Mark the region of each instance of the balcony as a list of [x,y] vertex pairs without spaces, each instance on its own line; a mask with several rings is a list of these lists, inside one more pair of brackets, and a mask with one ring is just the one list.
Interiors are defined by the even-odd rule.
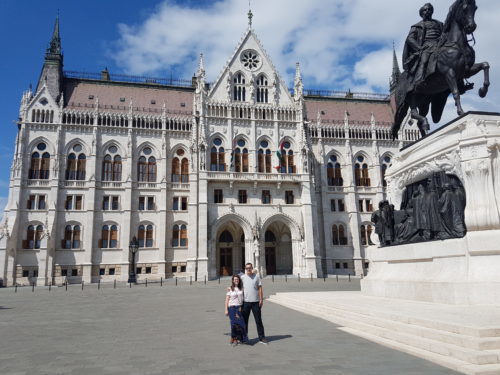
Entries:
[[100,184],[101,188],[107,188],[118,189],[122,188],[122,182],[104,181],[103,180]]
[[297,174],[266,173],[250,173],[228,172],[207,172],[208,180],[227,181],[232,181],[265,182],[293,182],[297,183],[302,181],[302,176]]
[[27,185],[31,187],[45,187],[49,186],[49,183],[50,181],[46,179],[45,180],[29,179],[31,180],[27,180]]
[[154,189],[152,190],[158,189],[162,186],[161,185],[160,183],[152,182],[138,182],[135,187],[139,189]]
[[86,186],[86,181],[65,181],[61,184],[65,187],[68,188],[85,188]]

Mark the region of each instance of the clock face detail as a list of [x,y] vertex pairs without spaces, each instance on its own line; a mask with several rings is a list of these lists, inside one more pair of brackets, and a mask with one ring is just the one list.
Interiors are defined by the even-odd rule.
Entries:
[[243,65],[247,70],[254,71],[260,68],[262,62],[261,58],[256,51],[252,50],[246,50],[244,51],[243,51],[240,58]]

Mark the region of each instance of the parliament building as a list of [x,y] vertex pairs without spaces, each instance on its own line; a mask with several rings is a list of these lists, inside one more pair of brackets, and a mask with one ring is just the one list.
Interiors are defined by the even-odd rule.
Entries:
[[[276,274],[312,277],[335,274],[361,275],[370,269],[364,250],[371,242],[373,227],[370,221],[372,212],[386,196],[385,171],[401,147],[420,138],[416,127],[407,127],[400,132],[398,140],[392,141],[390,132],[394,111],[394,97],[390,94],[363,94],[309,89],[304,87],[298,62],[292,87],[281,78],[250,24],[233,53],[215,81],[207,83],[202,54],[191,81],[116,75],[106,69],[96,75],[64,70],[59,25],[57,20],[36,89],[26,91],[21,98],[7,204],[0,227],[0,282],[5,286],[35,283],[39,285],[107,281],[127,281],[132,265],[129,245],[134,236],[138,242],[135,270],[139,280],[181,277],[197,280],[212,279],[238,272],[246,262],[252,262],[263,276]],[[389,85],[392,90],[399,76],[399,69],[395,58]]]

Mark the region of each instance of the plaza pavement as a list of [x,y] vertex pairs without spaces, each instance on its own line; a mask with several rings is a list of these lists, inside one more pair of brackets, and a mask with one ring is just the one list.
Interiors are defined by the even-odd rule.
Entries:
[[[0,375],[75,375],[80,374],[115,375],[142,374],[146,375],[217,374],[251,374],[408,375],[441,375],[457,373],[426,361],[373,343],[338,330],[336,325],[271,303],[264,303],[263,320],[270,345],[257,344],[255,325],[252,316],[248,333],[253,345],[232,347],[228,344],[229,323],[222,311],[228,279],[219,283],[215,281],[190,285],[184,281],[177,285],[171,280],[163,284],[138,285],[131,288],[123,284],[114,289],[112,285],[85,285],[83,292],[80,285],[69,285],[67,292],[64,287],[49,288],[21,288],[15,293],[13,288],[0,289]],[[359,290],[359,280],[335,279],[318,280],[276,279],[274,283],[268,278],[264,280],[265,296],[278,292],[340,290]]]

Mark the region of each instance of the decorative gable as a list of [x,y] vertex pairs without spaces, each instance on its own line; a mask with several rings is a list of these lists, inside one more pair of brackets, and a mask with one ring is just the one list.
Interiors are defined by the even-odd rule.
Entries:
[[283,106],[292,106],[294,102],[288,91],[287,85],[282,80],[272,62],[255,34],[250,27],[246,32],[226,66],[215,82],[209,94],[209,99],[219,102],[236,102],[250,104],[271,104]]
[[31,100],[27,107],[27,121],[33,122],[52,123],[57,122],[58,115],[60,110],[59,106],[55,101],[49,91],[49,90],[45,84],[39,89],[35,96]]

